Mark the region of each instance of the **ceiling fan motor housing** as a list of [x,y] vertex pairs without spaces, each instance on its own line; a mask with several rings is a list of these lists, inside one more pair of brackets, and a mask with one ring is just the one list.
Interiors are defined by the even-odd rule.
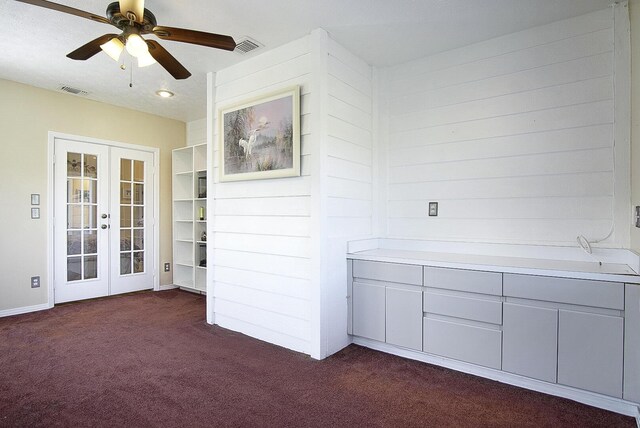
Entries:
[[152,33],[153,28],[157,26],[156,18],[152,12],[145,8],[144,11],[144,15],[141,23],[136,22],[135,19],[131,19],[121,13],[119,2],[112,2],[107,6],[106,15],[107,19],[115,26],[125,32],[133,26],[137,28],[139,33],[144,34]]

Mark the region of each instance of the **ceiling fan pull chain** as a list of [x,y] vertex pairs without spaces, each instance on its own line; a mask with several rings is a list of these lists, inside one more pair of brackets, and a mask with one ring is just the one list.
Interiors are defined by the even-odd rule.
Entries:
[[[133,86],[132,81],[133,83],[133,70],[134,68],[132,63],[131,61],[130,67],[130,78],[129,87],[132,88]],[[134,60],[130,60],[132,61]]]

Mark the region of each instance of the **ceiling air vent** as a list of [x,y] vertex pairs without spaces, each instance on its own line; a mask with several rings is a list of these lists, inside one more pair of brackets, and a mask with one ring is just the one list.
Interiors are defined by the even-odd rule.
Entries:
[[71,93],[71,94],[85,96],[89,94],[88,92],[83,90],[66,85],[62,85],[58,87],[58,89],[64,92]]
[[245,54],[257,49],[262,46],[260,43],[250,38],[246,37],[245,37],[236,45],[235,52],[237,52],[241,54]]

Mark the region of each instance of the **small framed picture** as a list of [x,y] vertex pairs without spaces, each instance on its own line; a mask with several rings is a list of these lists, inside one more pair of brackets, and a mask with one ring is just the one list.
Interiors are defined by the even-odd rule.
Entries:
[[40,194],[31,194],[31,205],[40,205]]

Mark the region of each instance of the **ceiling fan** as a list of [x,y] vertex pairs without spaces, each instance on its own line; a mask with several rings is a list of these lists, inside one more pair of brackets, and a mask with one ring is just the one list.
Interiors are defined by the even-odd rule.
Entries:
[[161,39],[180,42],[233,51],[236,46],[234,39],[229,36],[172,27],[158,26],[155,17],[152,12],[144,8],[144,0],[122,0],[108,4],[106,12],[106,18],[74,8],[44,0],[15,0],[22,2],[78,16],[98,22],[112,25],[121,30],[121,34],[106,34],[95,39],[68,54],[67,57],[76,60],[87,60],[102,50],[117,61],[125,48],[132,56],[137,58],[139,67],[144,67],[157,62],[163,67],[176,79],[185,79],[191,76],[190,72],[156,41],[143,39],[141,35],[152,34]]

